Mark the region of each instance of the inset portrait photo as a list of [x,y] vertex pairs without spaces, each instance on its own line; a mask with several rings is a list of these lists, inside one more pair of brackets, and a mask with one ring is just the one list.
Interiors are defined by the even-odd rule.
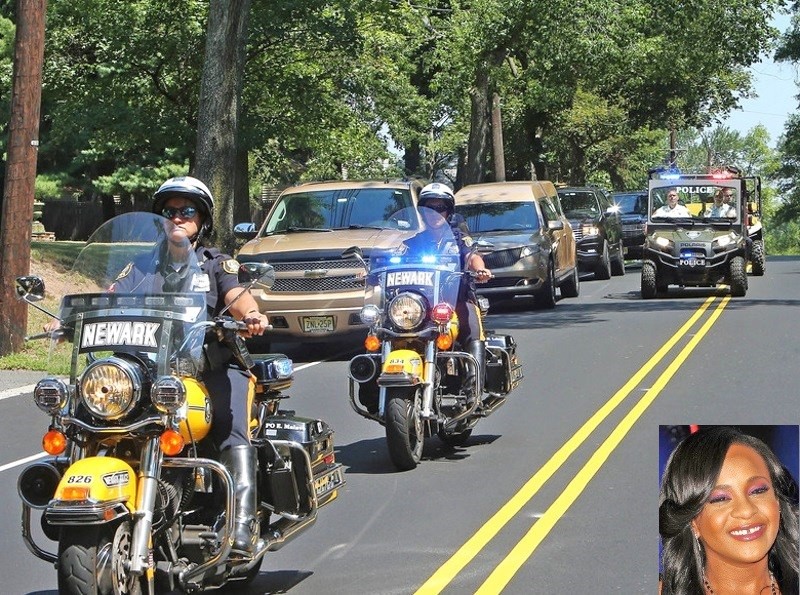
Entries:
[[660,468],[659,524],[660,542],[660,571],[659,592],[663,595],[707,595],[744,594],[797,595],[800,569],[798,511],[798,459],[800,451],[798,425],[750,426],[686,425],[682,426],[659,426]]

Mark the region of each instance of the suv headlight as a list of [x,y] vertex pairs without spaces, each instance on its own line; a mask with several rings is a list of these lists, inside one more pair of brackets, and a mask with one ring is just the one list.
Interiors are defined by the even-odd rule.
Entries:
[[411,330],[420,325],[424,318],[426,309],[423,299],[419,296],[408,293],[403,293],[393,298],[388,307],[388,316],[390,321],[397,327],[403,330]]
[[79,381],[79,393],[84,403],[92,415],[105,419],[111,420],[120,418],[130,411],[138,400],[142,387],[142,374],[139,367],[119,358],[111,358],[95,361],[86,368]]

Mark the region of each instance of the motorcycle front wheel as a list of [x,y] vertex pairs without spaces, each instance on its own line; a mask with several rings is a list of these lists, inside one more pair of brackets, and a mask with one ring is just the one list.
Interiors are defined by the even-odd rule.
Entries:
[[114,525],[72,526],[62,529],[59,541],[58,568],[58,594],[77,595],[142,595],[142,578],[129,576],[124,564],[130,557],[131,531],[129,522],[124,522]]
[[421,460],[425,436],[424,425],[421,415],[421,405],[422,393],[420,389],[414,387],[388,388],[386,395],[386,432],[387,444],[390,457],[395,466],[402,471],[414,469]]

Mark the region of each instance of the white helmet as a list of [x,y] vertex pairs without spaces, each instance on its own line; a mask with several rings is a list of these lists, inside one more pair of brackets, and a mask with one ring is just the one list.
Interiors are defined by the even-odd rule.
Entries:
[[448,215],[452,215],[455,208],[455,198],[453,192],[447,185],[440,183],[432,183],[425,186],[420,192],[418,202],[419,207],[425,206],[428,201],[436,199],[445,202],[448,208]]

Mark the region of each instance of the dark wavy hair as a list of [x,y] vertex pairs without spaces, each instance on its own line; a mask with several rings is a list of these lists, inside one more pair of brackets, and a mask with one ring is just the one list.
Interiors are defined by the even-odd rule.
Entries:
[[798,526],[797,483],[766,444],[760,440],[729,426],[705,426],[682,441],[669,457],[661,484],[659,507],[659,529],[662,541],[662,595],[695,595],[705,592],[703,582],[705,555],[703,547],[694,536],[690,523],[701,511],[715,485],[728,450],[732,444],[746,445],[758,452],[767,465],[780,508],[780,524],[776,540],[768,555],[768,566],[779,585],[782,595],[798,595],[798,542],[800,531]]

